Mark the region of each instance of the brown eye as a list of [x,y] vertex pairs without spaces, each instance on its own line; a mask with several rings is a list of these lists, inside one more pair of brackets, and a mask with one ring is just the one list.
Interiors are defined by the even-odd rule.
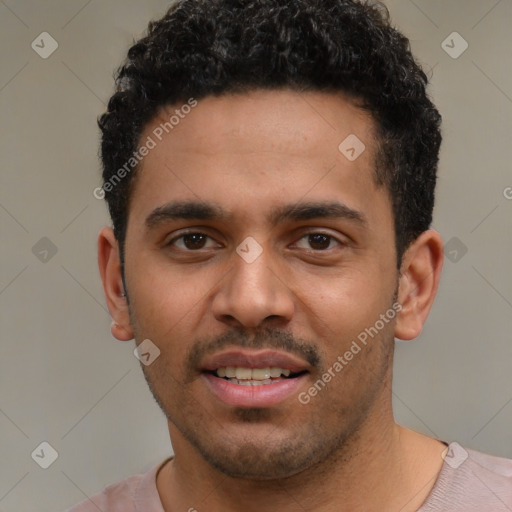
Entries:
[[333,236],[326,233],[318,232],[314,232],[302,236],[296,244],[297,247],[310,251],[326,251],[337,247],[344,244]]
[[331,242],[331,237],[327,235],[320,233],[312,234],[308,235],[308,242],[311,247],[316,250],[324,250],[328,248]]
[[209,249],[213,248],[218,247],[218,244],[209,236],[203,233],[197,232],[193,232],[180,235],[170,241],[167,245],[172,246],[180,250],[185,251],[196,251],[202,249]]
[[183,236],[183,243],[186,248],[192,250],[196,249],[200,249],[204,247],[207,237],[206,235],[198,233],[186,235]]

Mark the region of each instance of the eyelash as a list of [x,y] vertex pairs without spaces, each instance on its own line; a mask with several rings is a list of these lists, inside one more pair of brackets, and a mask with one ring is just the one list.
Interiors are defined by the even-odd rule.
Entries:
[[[324,236],[329,239],[329,245],[333,240],[337,245],[334,247],[338,247],[347,245],[331,234],[320,231],[312,231],[305,234],[298,239],[298,241],[302,240],[313,235],[320,235]],[[175,237],[165,244],[166,247],[174,246],[175,242],[187,236],[196,235],[202,235],[212,240],[214,239],[205,233],[197,231],[192,231],[190,232],[184,233],[176,237]],[[330,247],[326,249],[315,250],[317,249],[304,249],[302,250],[318,253],[326,252],[334,248]],[[196,249],[187,249],[179,248],[178,250],[191,253],[195,252],[199,252],[204,248]]]

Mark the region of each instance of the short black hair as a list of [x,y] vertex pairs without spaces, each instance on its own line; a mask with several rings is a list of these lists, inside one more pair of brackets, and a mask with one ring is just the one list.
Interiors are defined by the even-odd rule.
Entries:
[[146,34],[129,49],[126,60],[116,73],[116,91],[110,99],[107,111],[97,120],[102,133],[101,152],[105,196],[121,251],[122,262],[130,197],[138,164],[120,180],[120,171],[137,151],[142,131],[162,107],[198,100],[211,95],[289,88],[298,91],[342,92],[371,114],[377,129],[377,145],[375,159],[375,178],[378,185],[385,185],[390,194],[394,217],[398,266],[404,251],[431,224],[441,135],[440,131],[441,117],[426,94],[427,76],[412,56],[408,39],[391,25],[386,8],[381,3],[353,0],[177,0],[160,20],[149,22]]

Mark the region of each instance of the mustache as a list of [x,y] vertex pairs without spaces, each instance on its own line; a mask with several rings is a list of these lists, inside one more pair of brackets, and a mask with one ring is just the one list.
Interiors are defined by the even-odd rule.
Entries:
[[229,347],[261,349],[271,349],[280,350],[291,353],[300,357],[307,361],[313,367],[318,366],[321,360],[319,352],[315,345],[304,339],[296,337],[286,331],[279,329],[264,328],[259,330],[254,334],[250,334],[246,329],[240,328],[235,328],[211,339],[201,339],[195,342],[190,349],[186,358],[186,376],[193,375],[197,370],[203,360],[210,355]]

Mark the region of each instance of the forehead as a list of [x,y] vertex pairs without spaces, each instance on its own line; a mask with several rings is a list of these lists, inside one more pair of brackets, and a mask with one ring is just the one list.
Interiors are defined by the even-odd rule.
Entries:
[[135,185],[131,202],[135,210],[154,208],[172,200],[181,199],[229,204],[227,208],[245,210],[244,215],[254,214],[279,202],[285,203],[307,197],[309,201],[338,200],[357,210],[376,207],[375,194],[385,201],[388,193],[374,184],[374,123],[370,115],[339,94],[316,92],[301,93],[289,90],[257,91],[247,93],[203,98],[192,108],[175,105],[163,108],[145,128],[141,137],[142,144],[151,138],[155,145],[144,158]]
[[[218,97],[209,96],[199,101],[197,106],[174,126],[170,132],[162,134],[168,143],[179,145],[179,149],[212,155],[227,152],[284,152],[302,156],[315,156],[320,152],[326,151],[335,154],[342,139],[352,133],[370,143],[373,138],[374,124],[371,116],[341,94],[314,92],[302,93],[286,89],[282,90],[258,90],[243,94],[231,94]],[[170,107],[164,107],[146,128],[145,133],[149,134],[165,124],[176,110],[180,111],[180,104]],[[175,137],[165,137],[171,134]]]

